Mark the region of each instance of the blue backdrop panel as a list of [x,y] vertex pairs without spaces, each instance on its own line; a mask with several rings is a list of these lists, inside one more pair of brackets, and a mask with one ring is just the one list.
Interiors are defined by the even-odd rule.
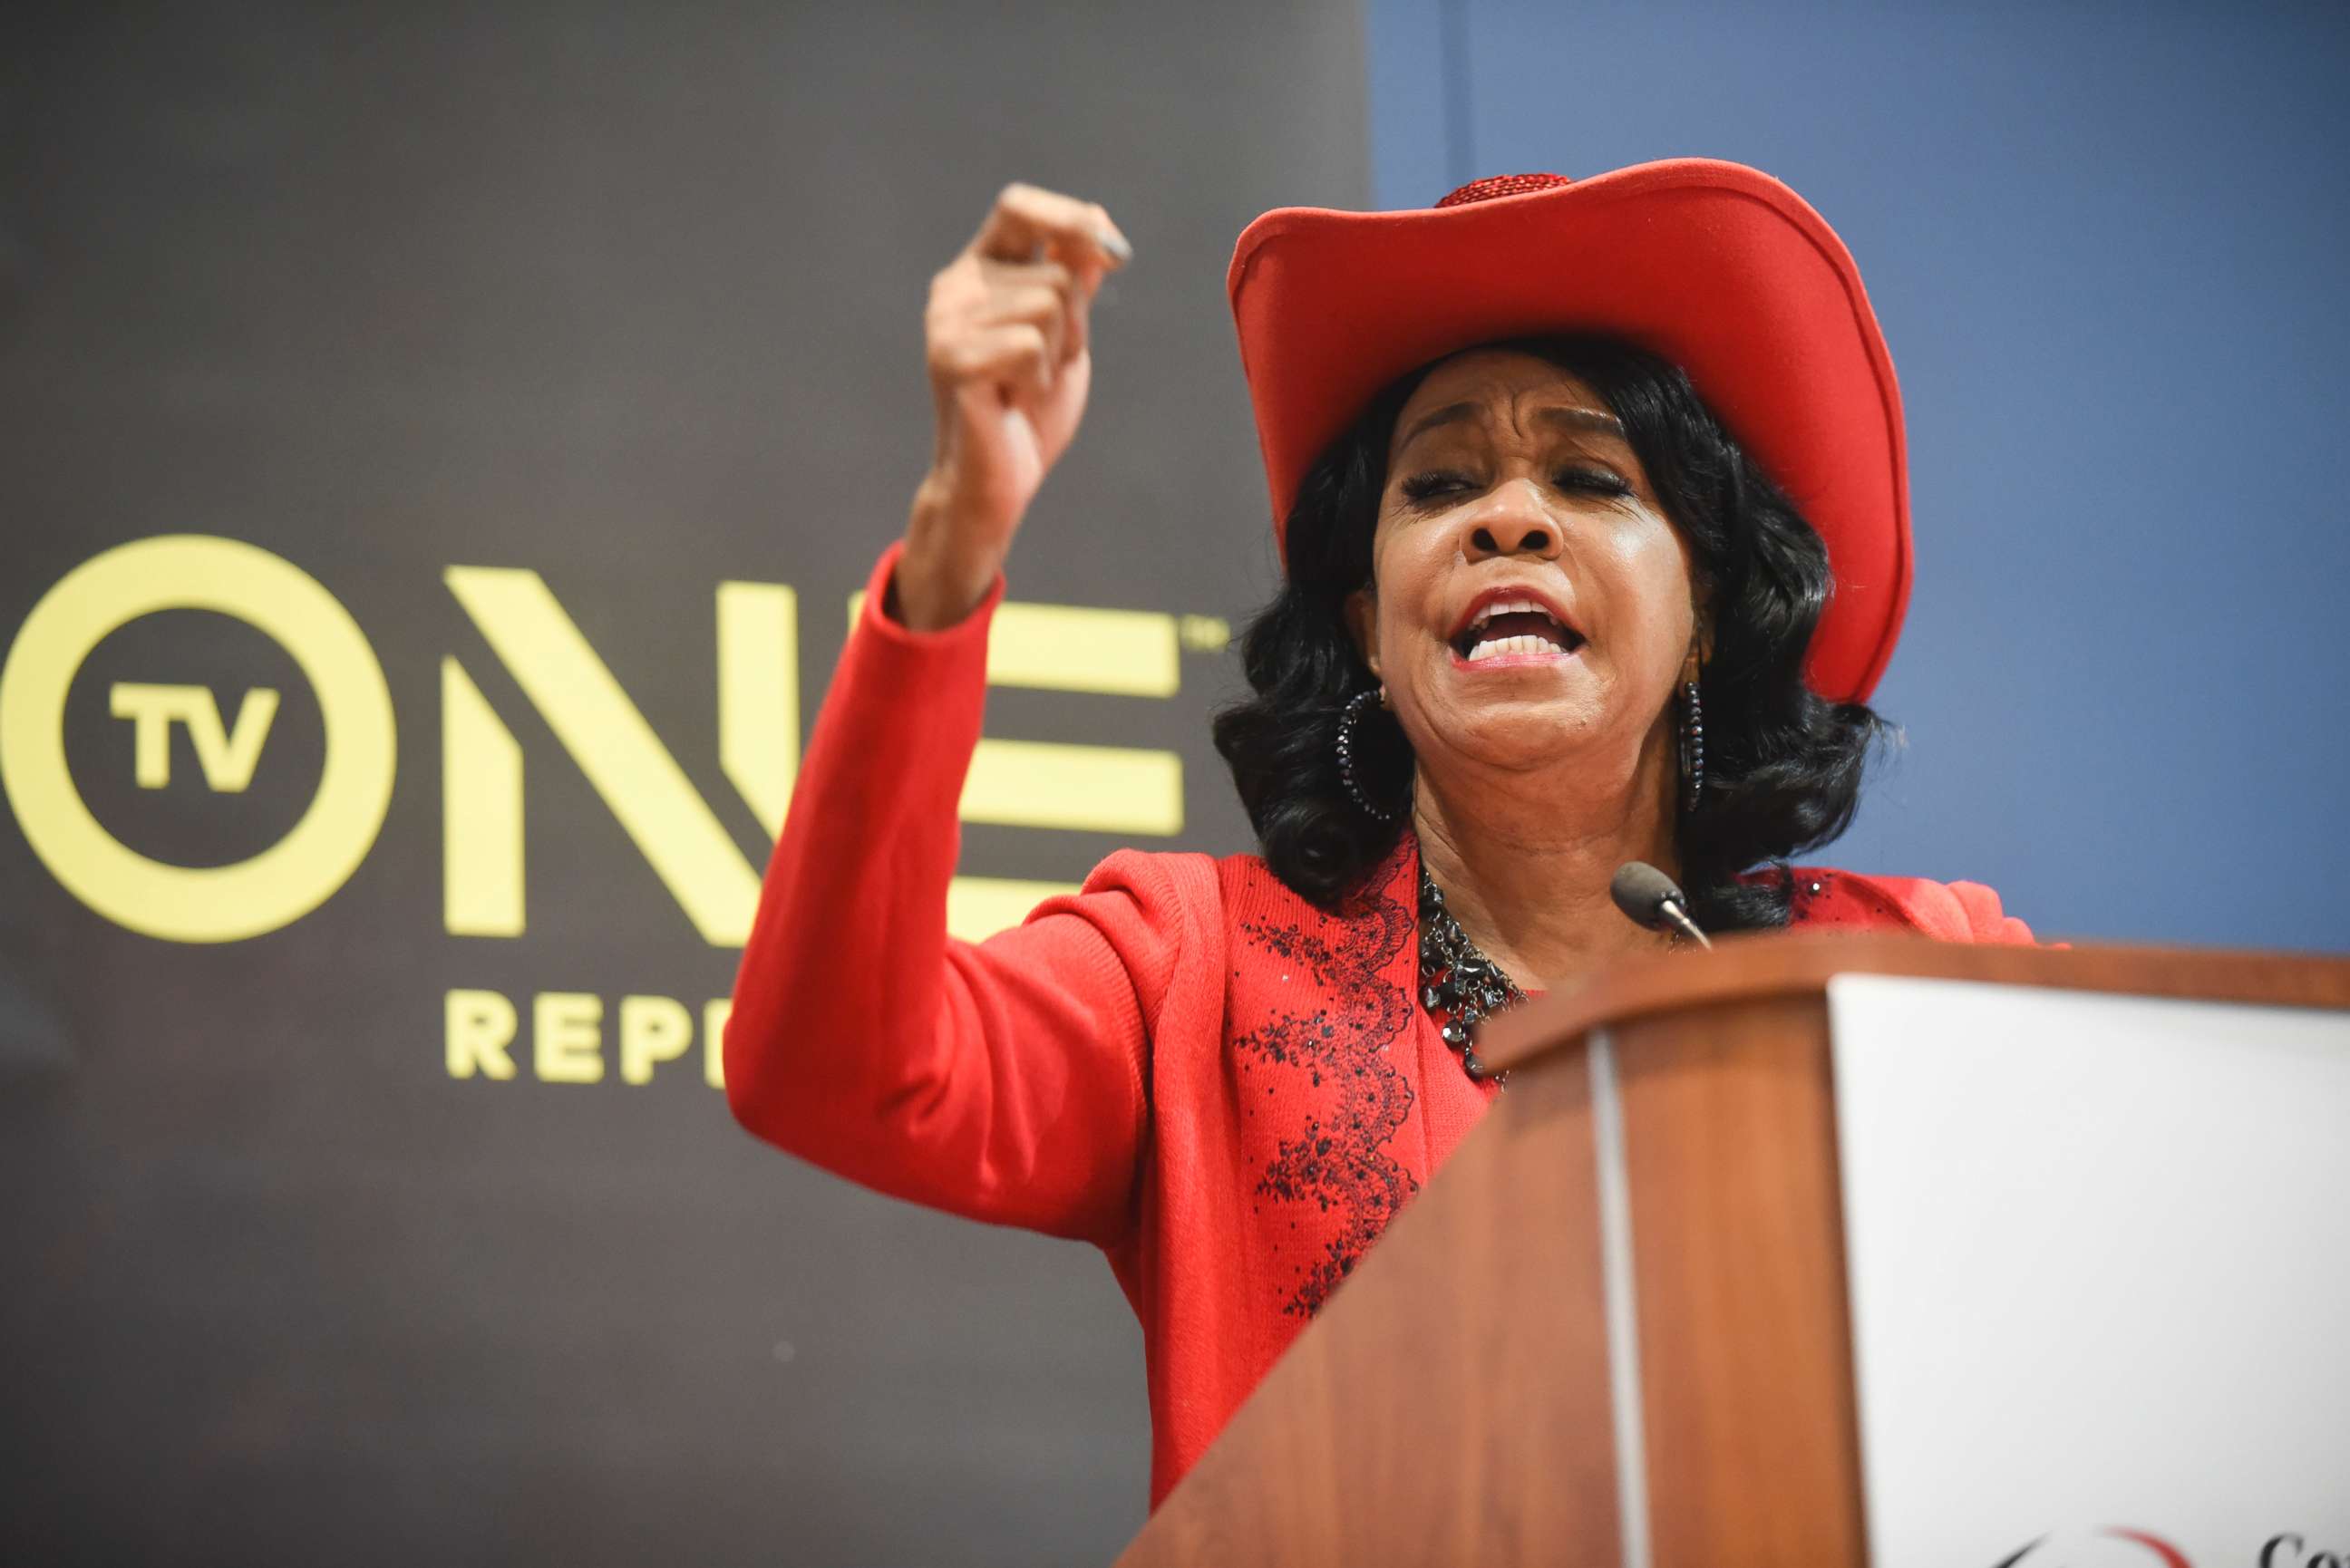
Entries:
[[2348,656],[2335,631],[2350,554],[2338,467],[2350,351],[2350,211],[2340,198],[2342,156],[2350,147],[2350,13],[2340,7],[1531,4],[1373,2],[1368,17],[1374,188],[1379,206],[1423,204],[1472,175],[1542,168],[1579,175],[1658,157],[1708,154],[1759,165],[1804,192],[1857,256],[1895,356],[1908,416],[1918,575],[1905,640],[1876,700],[1909,739],[1880,772],[1856,827],[1826,858],[1858,869],[1989,880],[2044,934],[2337,949],[2350,945],[2350,909],[2328,892],[2350,874],[2350,843],[2341,830]]

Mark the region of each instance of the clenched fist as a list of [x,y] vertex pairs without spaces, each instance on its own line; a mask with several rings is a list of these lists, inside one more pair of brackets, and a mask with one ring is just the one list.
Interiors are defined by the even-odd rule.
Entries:
[[918,489],[894,585],[894,613],[911,628],[933,629],[960,620],[985,595],[1045,475],[1066,451],[1081,420],[1090,383],[1089,306],[1104,275],[1130,259],[1130,248],[1102,206],[1016,182],[1003,190],[971,244],[932,279],[925,319],[927,364],[935,403],[936,438],[932,465]]

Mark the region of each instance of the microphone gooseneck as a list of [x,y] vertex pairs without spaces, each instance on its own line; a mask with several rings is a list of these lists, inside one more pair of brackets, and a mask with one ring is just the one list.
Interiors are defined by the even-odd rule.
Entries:
[[1701,948],[1711,950],[1710,940],[1689,915],[1687,898],[1669,876],[1649,864],[1635,860],[1621,866],[1611,879],[1610,891],[1612,899],[1627,917],[1645,929],[1672,931],[1694,940]]

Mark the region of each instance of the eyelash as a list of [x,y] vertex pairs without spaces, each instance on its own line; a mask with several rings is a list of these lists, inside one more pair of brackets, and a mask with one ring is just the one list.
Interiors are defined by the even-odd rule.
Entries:
[[[1630,486],[1615,474],[1586,469],[1567,469],[1555,476],[1562,488],[1613,496],[1630,495]],[[1442,493],[1449,486],[1469,487],[1471,482],[1466,475],[1451,471],[1433,471],[1409,476],[1401,483],[1401,492],[1407,500],[1417,504]]]

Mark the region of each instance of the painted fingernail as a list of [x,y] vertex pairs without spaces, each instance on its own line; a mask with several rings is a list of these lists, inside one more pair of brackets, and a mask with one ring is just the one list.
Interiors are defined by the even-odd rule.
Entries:
[[1121,264],[1131,261],[1133,252],[1128,243],[1114,232],[1107,229],[1097,229],[1094,234],[1097,243],[1102,249]]

